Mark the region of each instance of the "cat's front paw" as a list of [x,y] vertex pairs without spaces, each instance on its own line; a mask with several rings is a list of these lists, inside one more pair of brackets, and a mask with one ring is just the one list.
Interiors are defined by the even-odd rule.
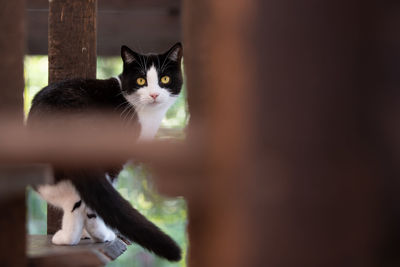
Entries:
[[81,239],[85,240],[86,239],[90,239],[90,235],[89,234],[86,230],[87,229],[83,229],[81,237]]
[[97,242],[110,242],[114,240],[115,240],[116,236],[114,232],[110,229],[106,228],[104,229],[103,227],[102,231],[96,231],[92,237]]
[[80,239],[73,238],[68,232],[61,230],[60,230],[56,232],[52,238],[52,243],[56,245],[74,245],[78,244]]

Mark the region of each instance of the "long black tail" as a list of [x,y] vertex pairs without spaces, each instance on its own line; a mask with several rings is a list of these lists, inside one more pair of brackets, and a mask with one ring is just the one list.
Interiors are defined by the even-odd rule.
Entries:
[[155,225],[149,221],[141,214],[131,206],[129,202],[124,199],[112,186],[103,175],[96,174],[95,172],[82,172],[72,180],[72,182],[80,194],[83,201],[101,217],[108,226],[115,229],[132,241],[137,243],[143,247],[170,261],[179,261],[181,258],[181,251],[179,247],[169,236],[164,233]]

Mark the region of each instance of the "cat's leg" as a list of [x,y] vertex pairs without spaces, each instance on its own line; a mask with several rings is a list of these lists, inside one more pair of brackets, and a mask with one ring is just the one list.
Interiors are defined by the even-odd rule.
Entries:
[[113,241],[116,237],[114,231],[107,227],[102,219],[93,211],[90,208],[86,207],[86,209],[85,228],[90,235],[93,239],[94,241],[98,242],[102,242]]
[[62,227],[59,231],[56,232],[52,239],[52,243],[59,245],[74,245],[80,242],[85,220],[85,204],[81,201],[80,197],[75,188],[69,181],[63,181],[53,185],[47,185],[39,186],[38,189],[39,194],[50,204],[63,210]]
[[64,212],[62,222],[62,228],[53,235],[52,241],[54,244],[61,245],[74,245],[78,244],[81,238],[83,230],[84,224],[84,209],[85,211],[84,205],[81,200],[74,203],[71,202],[63,208]]
[[90,235],[89,234],[85,228],[83,228],[82,235],[81,234],[81,239],[90,239]]

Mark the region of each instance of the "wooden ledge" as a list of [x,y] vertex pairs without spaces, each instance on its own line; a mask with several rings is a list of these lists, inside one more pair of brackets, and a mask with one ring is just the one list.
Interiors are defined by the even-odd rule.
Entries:
[[77,246],[58,246],[51,243],[52,235],[29,235],[27,239],[28,244],[27,247],[27,254],[29,266],[56,266],[61,267],[74,266],[102,266],[113,260],[114,260],[126,251],[126,243],[117,237],[113,242],[99,243],[95,243],[91,240],[82,240]]

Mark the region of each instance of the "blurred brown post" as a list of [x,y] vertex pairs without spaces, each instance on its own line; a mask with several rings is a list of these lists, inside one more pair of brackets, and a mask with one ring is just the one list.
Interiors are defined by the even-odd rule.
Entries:
[[189,266],[253,266],[248,263],[248,250],[254,249],[247,242],[252,238],[249,220],[255,219],[247,216],[246,206],[248,202],[245,195],[246,189],[254,177],[250,173],[251,163],[248,150],[252,142],[250,138],[252,123],[251,113],[256,91],[256,85],[254,73],[254,53],[251,31],[255,25],[253,21],[254,12],[253,1],[242,0],[224,1],[207,0],[203,1],[184,1],[183,12],[183,21],[185,53],[185,72],[187,76],[188,100],[193,128],[189,129],[188,139],[197,143],[201,141],[204,154],[203,162],[198,161],[203,167],[203,176],[195,179],[201,181],[201,186],[196,186],[196,193],[187,195],[189,212]]
[[[0,3],[0,29],[1,33],[0,42],[0,79],[1,83],[0,94],[0,115],[4,117],[14,118],[23,123],[23,92],[24,88],[23,67],[25,24],[25,0],[19,0],[11,1],[3,0]],[[4,173],[2,168],[0,168],[0,208],[1,212],[0,221],[1,236],[0,241],[0,266],[26,266],[25,248],[26,246],[25,215],[25,186],[14,187],[12,181],[19,177]],[[8,194],[11,190],[12,194]]]
[[[96,78],[96,28],[97,0],[78,0],[74,1],[62,0],[54,0],[49,2],[49,62],[49,83],[57,82],[65,79],[78,78]],[[61,218],[61,214],[53,209],[48,208],[47,227],[48,234],[53,234],[60,228]]]
[[367,68],[363,59],[371,55],[366,52],[367,36],[374,18],[370,16],[370,1],[261,0],[205,1],[188,0],[184,2],[183,15],[186,71],[191,123],[204,125],[206,176],[202,177],[203,187],[197,187],[201,192],[194,198],[189,196],[189,236],[190,244],[189,261],[191,266],[377,266],[379,223],[378,209],[380,203],[379,187],[380,179],[374,165],[376,156],[364,139],[368,134],[364,115],[367,107],[363,101],[364,92],[371,86],[371,76],[365,76]]

